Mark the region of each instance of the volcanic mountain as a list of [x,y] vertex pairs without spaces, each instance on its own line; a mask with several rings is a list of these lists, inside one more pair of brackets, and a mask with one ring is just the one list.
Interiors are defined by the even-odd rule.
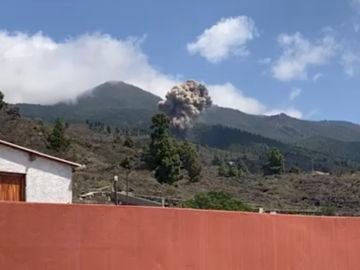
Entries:
[[[157,105],[161,98],[135,86],[127,84],[123,82],[106,82],[84,93],[71,103],[63,102],[52,105],[17,104],[22,114],[27,117],[45,121],[52,121],[57,118],[61,118],[68,122],[83,122],[87,120],[102,122],[109,125],[118,127],[139,128],[145,128],[149,126],[152,115],[158,112]],[[283,114],[271,116],[253,115],[232,109],[214,106],[201,115],[197,122],[207,125],[221,125],[237,129],[286,143],[296,143],[308,140],[313,137],[320,138],[318,137],[328,138],[342,142],[355,142],[360,141],[360,126],[349,122],[341,121],[309,121],[293,118]]]

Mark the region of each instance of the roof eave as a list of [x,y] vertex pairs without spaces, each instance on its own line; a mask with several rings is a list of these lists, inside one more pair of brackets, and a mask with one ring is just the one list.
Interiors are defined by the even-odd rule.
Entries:
[[86,166],[81,164],[70,161],[53,156],[37,151],[21,146],[2,140],[0,140],[0,144],[4,145],[5,146],[25,152],[41,157],[54,161],[61,163],[66,164],[74,168],[85,168]]

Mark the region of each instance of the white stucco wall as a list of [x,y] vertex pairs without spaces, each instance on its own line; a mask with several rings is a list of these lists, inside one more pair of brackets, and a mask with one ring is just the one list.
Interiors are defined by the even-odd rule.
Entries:
[[2,145],[0,145],[0,171],[5,172],[20,173],[26,175],[26,201],[31,202],[69,203],[72,203],[72,170],[71,166],[44,158],[37,156],[36,155],[35,160],[31,161],[28,153],[23,151]]

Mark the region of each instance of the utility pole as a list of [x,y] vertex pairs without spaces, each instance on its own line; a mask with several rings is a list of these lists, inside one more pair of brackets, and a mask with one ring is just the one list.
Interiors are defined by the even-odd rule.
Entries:
[[118,205],[117,190],[118,177],[119,176],[115,175],[113,181],[114,198],[114,201],[115,205]]

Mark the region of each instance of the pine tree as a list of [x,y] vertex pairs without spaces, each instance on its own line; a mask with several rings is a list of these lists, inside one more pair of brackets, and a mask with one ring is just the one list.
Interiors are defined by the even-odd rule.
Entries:
[[226,177],[227,175],[225,166],[223,162],[219,165],[218,170],[218,176]]
[[[161,158],[159,163],[156,169],[155,170],[155,176],[159,183],[165,183],[172,184],[177,181],[180,180],[180,164],[181,166],[180,158],[177,152],[173,147],[173,145],[169,144],[168,145],[167,150],[163,151],[160,152]],[[166,141],[163,145],[167,145]]]
[[132,160],[128,157],[126,157],[120,162],[120,166],[126,170],[126,179],[125,177],[126,185],[126,193],[128,196],[129,190],[129,176],[132,170],[134,165]]
[[151,169],[155,169],[159,163],[161,159],[160,153],[160,149],[162,145],[163,142],[167,140],[170,136],[169,131],[170,126],[169,125],[169,119],[163,114],[158,114],[153,116],[152,120],[151,133],[150,137],[151,139],[148,152],[146,155],[146,161],[148,165],[149,165]]
[[158,182],[171,184],[179,180],[181,175],[180,167],[181,163],[175,141],[171,138],[170,133],[169,119],[163,114],[157,114],[152,118],[151,135],[151,139],[148,152],[146,156],[146,160],[150,168],[155,169],[155,176]]
[[70,142],[65,136],[65,130],[63,122],[59,119],[58,118],[55,122],[53,129],[51,133],[48,137],[47,140],[49,144],[49,148],[55,151],[60,151],[65,150],[69,146]]
[[282,154],[279,149],[275,148],[271,148],[267,153],[267,157],[268,161],[267,162],[264,166],[264,174],[266,175],[281,174],[284,170],[284,158]]
[[228,165],[228,171],[227,176],[230,177],[237,177],[238,175],[238,171],[236,166],[232,164],[230,165]]
[[222,160],[220,159],[218,155],[214,154],[216,155],[214,156],[212,161],[211,164],[215,166],[217,166],[221,165]]
[[200,180],[201,176],[202,167],[200,161],[199,162],[199,157],[197,149],[191,144],[189,142],[185,142],[183,143],[178,146],[180,157],[182,164],[182,166],[188,173],[189,178],[190,182],[196,182]]
[[240,177],[249,173],[248,167],[246,165],[244,161],[240,159],[237,163],[238,177]]

